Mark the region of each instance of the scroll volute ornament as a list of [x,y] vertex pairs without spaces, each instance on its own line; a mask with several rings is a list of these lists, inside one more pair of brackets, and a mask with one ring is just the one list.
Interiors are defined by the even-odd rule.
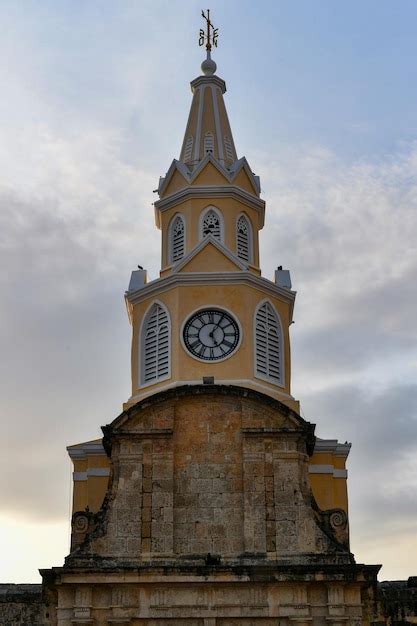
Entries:
[[321,524],[327,535],[343,546],[344,548],[349,549],[349,540],[348,517],[346,512],[340,508],[335,508],[333,509],[325,510],[318,513],[320,517]]
[[71,552],[77,547],[82,544],[91,527],[92,520],[95,515],[90,511],[88,505],[84,511],[78,511],[73,514],[71,524]]

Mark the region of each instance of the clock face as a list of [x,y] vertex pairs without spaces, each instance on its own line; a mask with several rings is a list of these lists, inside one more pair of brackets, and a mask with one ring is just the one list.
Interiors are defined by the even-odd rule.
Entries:
[[230,314],[220,309],[210,308],[201,310],[191,316],[187,321],[183,330],[183,337],[185,345],[189,352],[194,356],[200,359],[210,361],[220,360],[231,354],[236,348],[239,342],[240,335],[238,324]]

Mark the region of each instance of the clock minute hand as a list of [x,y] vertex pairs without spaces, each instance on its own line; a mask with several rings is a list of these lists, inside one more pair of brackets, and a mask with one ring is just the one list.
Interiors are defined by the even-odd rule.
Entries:
[[213,339],[213,341],[215,341],[214,336],[214,332],[218,329],[216,328],[220,328],[219,327],[218,323],[212,330],[209,334],[209,337]]

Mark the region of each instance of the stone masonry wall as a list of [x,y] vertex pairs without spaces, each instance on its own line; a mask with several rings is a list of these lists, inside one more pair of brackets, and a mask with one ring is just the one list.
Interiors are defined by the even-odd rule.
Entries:
[[46,610],[43,604],[42,597],[42,586],[39,584],[10,584],[0,584],[0,626],[44,626],[47,619]]
[[224,562],[245,556],[253,558],[286,559],[303,562],[306,554],[325,555],[332,560],[335,552],[348,563],[350,558],[347,545],[343,546],[332,538],[332,527],[326,529],[313,503],[308,477],[307,441],[309,434],[309,425],[283,405],[244,396],[241,389],[235,393],[192,389],[180,396],[157,398],[134,407],[107,428],[107,436],[111,442],[111,480],[103,508],[96,516],[86,513],[85,525],[78,515],[75,529],[82,528],[85,535],[72,544],[80,547],[69,556],[68,564],[73,560],[99,557],[125,564],[153,559],[200,558],[210,554]]

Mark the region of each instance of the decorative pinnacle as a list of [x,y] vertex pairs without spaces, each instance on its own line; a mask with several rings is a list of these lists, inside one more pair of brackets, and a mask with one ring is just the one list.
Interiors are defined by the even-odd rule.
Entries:
[[207,8],[207,16],[202,9],[202,16],[206,21],[206,32],[201,28],[199,32],[199,46],[203,46],[205,43],[207,54],[207,58],[202,62],[201,68],[204,75],[209,76],[215,74],[217,67],[215,62],[211,58],[211,54],[212,46],[217,47],[218,37],[218,28],[215,29],[210,19],[210,10]]

